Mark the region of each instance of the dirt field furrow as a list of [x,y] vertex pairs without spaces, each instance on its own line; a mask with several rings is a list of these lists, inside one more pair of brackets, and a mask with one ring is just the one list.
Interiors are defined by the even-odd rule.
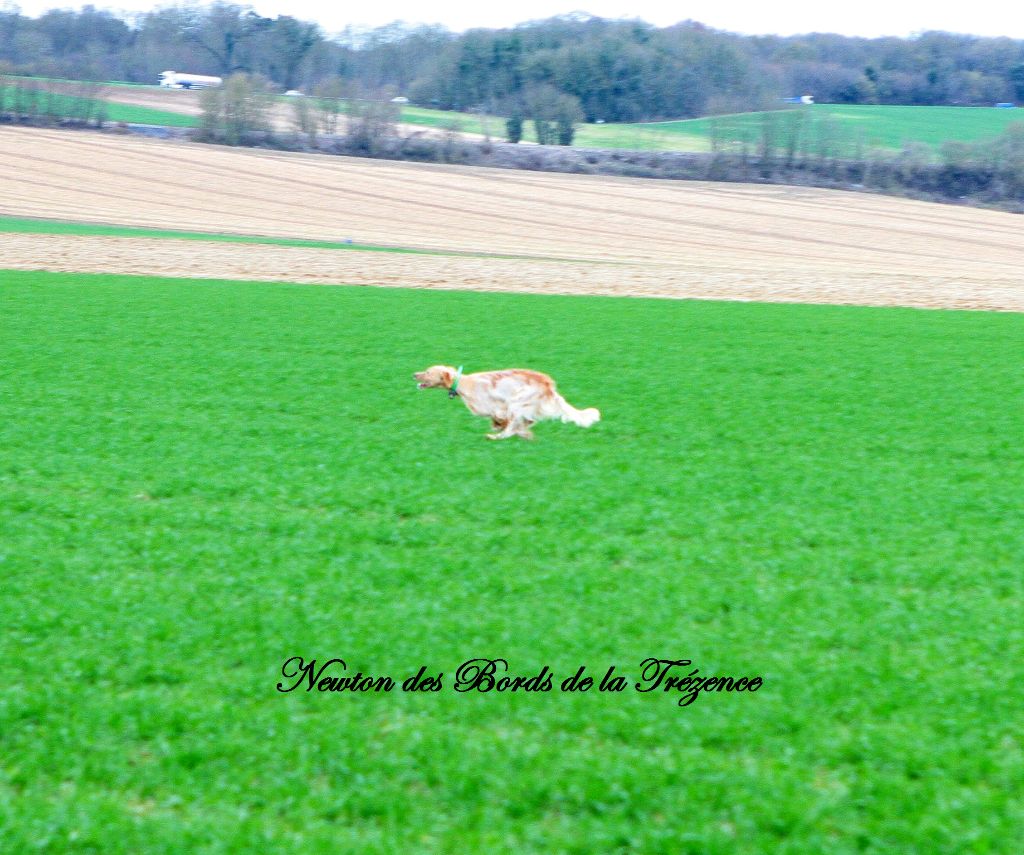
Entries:
[[185,230],[336,240],[476,254],[576,259],[572,264],[527,259],[453,258],[148,239],[0,234],[0,267],[123,272],[310,282],[586,293],[1024,310],[1024,234],[1015,215],[859,194],[801,188],[658,181],[465,168],[247,150],[101,134],[2,128],[0,135],[0,214]]
[[785,270],[753,272],[703,266],[691,277],[675,277],[663,268],[623,268],[595,263],[411,255],[256,245],[220,244],[184,240],[40,235],[3,235],[4,268],[239,279],[320,284],[341,284],[562,294],[717,299],[775,302],[811,302],[1024,311],[1024,295],[1015,280],[982,281],[956,276],[900,276],[867,268],[859,273]]

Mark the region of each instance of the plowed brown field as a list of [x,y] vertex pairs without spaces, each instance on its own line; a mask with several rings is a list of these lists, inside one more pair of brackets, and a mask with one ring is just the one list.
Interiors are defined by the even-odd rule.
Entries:
[[[234,149],[97,134],[0,128],[0,214],[168,228],[338,240],[473,253],[482,257],[464,258],[148,239],[0,234],[0,267],[95,271],[585,294],[589,293],[1024,310],[1024,232],[1016,215],[852,193],[797,188],[623,179],[452,167]],[[533,256],[503,260],[492,255]]]

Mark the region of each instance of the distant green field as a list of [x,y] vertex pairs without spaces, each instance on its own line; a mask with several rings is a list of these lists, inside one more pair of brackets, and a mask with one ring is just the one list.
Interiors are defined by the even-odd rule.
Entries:
[[[107,101],[105,105],[106,121],[157,125],[173,127],[195,127],[198,123],[198,118],[175,112]],[[36,99],[28,103],[39,105],[38,109],[60,117],[82,115],[85,104],[89,104],[88,114],[96,116],[96,102],[103,99],[89,99],[65,93],[39,93]],[[20,103],[12,85],[0,86],[0,111],[16,109],[15,104]],[[21,103],[25,103],[25,96],[21,95]]]
[[[846,142],[858,141],[866,146],[895,149],[914,142],[937,146],[947,141],[971,142],[998,136],[1013,122],[1024,122],[1024,110],[974,107],[942,107],[821,104],[793,109],[807,112],[814,124],[829,121]],[[718,124],[720,130],[736,139],[759,140],[765,113],[744,114],[647,125],[667,132],[699,137],[709,142]]]
[[[33,76],[7,75],[7,79],[33,81],[51,81],[55,82],[73,84],[83,82],[65,78],[37,77]],[[151,86],[151,84],[121,81],[100,81],[101,85],[106,86],[112,86],[132,88],[142,88]]]
[[[574,143],[584,147],[674,151],[710,151],[714,143],[759,145],[765,121],[785,122],[787,116],[805,115],[808,133],[816,138],[827,135],[847,154],[874,149],[896,150],[909,143],[921,143],[937,148],[947,141],[972,142],[999,136],[1012,122],[1024,122],[1024,110],[971,107],[939,107],[820,104],[765,113],[760,112],[675,121],[644,123],[581,124]],[[401,122],[440,129],[454,128],[462,132],[505,138],[505,118],[403,105],[400,114]],[[109,121],[185,127],[197,126],[198,118],[174,112],[107,102]],[[537,141],[532,123],[524,123],[524,138],[528,143]],[[109,83],[104,85],[141,86],[137,84]]]
[[[707,143],[700,133],[688,134],[643,124],[581,124],[577,132],[575,144],[580,146],[602,148],[626,148],[652,150],[705,150]],[[409,106],[404,106],[401,112],[401,122],[441,129],[454,127],[463,132],[477,134],[488,134],[497,139],[503,139],[506,134],[505,117],[495,116],[482,117],[477,114],[438,110]],[[523,139],[529,142],[536,142],[536,135],[531,122],[524,122]]]
[[[1014,853],[1020,852],[1024,766],[1020,737],[1024,531],[1024,458],[1019,441],[1024,315],[629,299],[551,297],[0,271],[0,851],[62,853],[666,853]],[[571,403],[602,408],[604,420],[590,430],[545,422],[535,443],[485,441],[485,424],[442,393],[416,391],[411,372],[441,360],[475,370],[523,364],[552,372]],[[677,693],[455,694],[452,670],[470,657],[506,657],[515,675],[552,668],[559,682],[584,664],[599,678],[610,664],[633,681],[648,656],[691,658],[702,675],[761,675],[757,694],[706,694],[684,709]],[[445,679],[439,694],[278,694],[282,665],[291,656],[346,659],[351,671],[405,678],[424,665]]]
[[155,109],[142,106],[131,105],[108,102],[108,121],[168,126],[173,127],[194,127],[199,125],[199,118],[169,111]]
[[572,261],[572,259],[544,256],[531,256],[473,253],[445,250],[352,243],[347,241],[335,241],[210,232],[203,232],[78,222],[37,218],[25,218],[0,215],[0,233],[46,234],[57,235],[67,234],[100,236],[190,240],[270,245],[306,248],[402,253],[424,255],[457,256],[558,261]]
[[[185,239],[205,241],[259,244],[311,248],[433,254],[426,251],[408,248],[358,244],[336,241],[310,240],[235,234],[174,230],[40,219],[0,216],[0,233],[62,234],[173,239]],[[439,252],[435,254],[454,254]]]
[[[870,148],[896,150],[909,143],[922,143],[937,148],[946,141],[973,142],[998,136],[1013,122],[1024,122],[1024,110],[987,107],[947,107],[819,104],[766,113],[758,112],[675,121],[644,123],[581,124],[574,143],[582,147],[699,152],[712,150],[713,138],[724,144],[744,143],[753,147],[760,142],[764,121],[784,121],[781,116],[805,113],[811,133],[816,137],[827,134],[849,153]],[[400,113],[401,122],[440,129],[455,128],[464,133],[487,134],[499,140],[506,136],[505,117],[446,111],[403,104]],[[198,118],[175,112],[108,102],[108,121],[187,127],[197,126]],[[537,141],[531,121],[524,123],[524,141]],[[137,87],[146,85],[113,81],[103,85]]]
[[[999,136],[1012,122],[1024,122],[1024,110],[971,107],[932,107],[822,104],[769,113],[752,113],[668,122],[623,124],[584,124],[579,127],[574,144],[587,147],[651,150],[710,151],[716,134],[723,142],[747,141],[752,146],[760,141],[764,122],[801,111],[808,117],[811,132],[818,135],[827,129],[845,148],[854,149],[858,144],[863,148],[899,149],[908,143],[923,143],[936,148],[946,141],[971,142]],[[412,107],[403,108],[403,121],[443,128],[455,123],[464,131],[481,134],[485,127],[478,116]],[[493,136],[504,136],[504,118],[489,117],[487,124]],[[523,139],[535,141],[532,125],[526,122]]]

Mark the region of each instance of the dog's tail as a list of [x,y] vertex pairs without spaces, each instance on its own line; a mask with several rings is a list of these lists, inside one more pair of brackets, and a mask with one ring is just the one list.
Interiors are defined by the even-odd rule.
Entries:
[[591,407],[581,410],[577,409],[571,405],[562,397],[558,395],[558,401],[561,419],[564,422],[571,422],[582,427],[587,428],[600,420],[601,416],[600,411],[596,408]]

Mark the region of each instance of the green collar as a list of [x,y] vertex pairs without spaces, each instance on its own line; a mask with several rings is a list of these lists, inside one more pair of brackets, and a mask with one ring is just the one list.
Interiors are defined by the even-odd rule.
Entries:
[[463,366],[459,366],[456,373],[455,377],[449,390],[449,397],[452,398],[458,397],[458,384],[463,372]]

